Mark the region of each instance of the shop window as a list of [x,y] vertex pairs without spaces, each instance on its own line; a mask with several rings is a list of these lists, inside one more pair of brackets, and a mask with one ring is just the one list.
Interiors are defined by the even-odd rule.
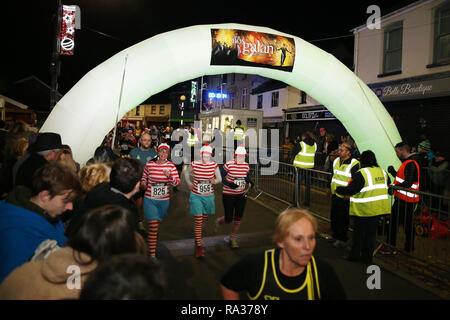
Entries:
[[384,44],[383,67],[383,74],[399,71],[401,71],[402,63],[402,47],[403,25],[403,21],[398,21],[387,26],[384,31]]

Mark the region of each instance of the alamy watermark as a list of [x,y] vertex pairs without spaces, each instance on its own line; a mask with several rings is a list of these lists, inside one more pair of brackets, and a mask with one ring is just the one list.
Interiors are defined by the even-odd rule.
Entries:
[[371,5],[367,8],[366,12],[367,14],[371,14],[367,20],[366,23],[367,28],[371,30],[376,29],[378,30],[381,29],[381,10],[379,6],[375,5]]
[[379,289],[378,290],[382,289],[381,288],[381,270],[379,266],[377,265],[371,265],[367,267],[366,273],[371,275],[367,278],[366,285],[369,290]]

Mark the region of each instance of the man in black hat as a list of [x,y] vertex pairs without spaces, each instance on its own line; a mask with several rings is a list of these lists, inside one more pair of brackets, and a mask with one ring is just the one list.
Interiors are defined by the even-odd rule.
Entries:
[[35,142],[28,149],[29,156],[24,160],[18,169],[14,182],[14,186],[22,185],[32,189],[32,180],[31,178],[36,171],[47,163],[57,161],[59,157],[62,146],[61,137],[58,133],[46,132],[44,133],[39,133]]

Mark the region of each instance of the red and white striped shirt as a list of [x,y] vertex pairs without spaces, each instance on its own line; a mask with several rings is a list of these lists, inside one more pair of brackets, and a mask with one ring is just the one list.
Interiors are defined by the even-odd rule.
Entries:
[[[162,164],[158,164],[156,160],[147,162],[142,175],[141,182],[144,182],[147,186],[145,197],[150,198],[156,200],[167,200],[170,198],[169,185],[176,186],[180,184],[180,179],[178,173],[175,166],[172,162],[168,161]],[[169,178],[164,173],[165,170],[169,170],[171,174]]]
[[[223,194],[230,195],[239,195],[245,193],[246,184],[245,180],[250,170],[249,164],[245,162],[239,165],[235,160],[231,160],[226,163],[223,168],[227,173],[225,178],[227,182],[237,184],[239,187],[235,189],[230,188],[224,184],[223,187]],[[224,177],[221,178],[224,179]]]
[[208,164],[203,164],[202,161],[194,161],[190,164],[193,174],[194,183],[193,181],[194,189],[193,187],[192,191],[195,195],[208,196],[214,194],[214,190],[212,185],[209,180],[215,177],[215,172],[218,166],[216,162],[211,162]]

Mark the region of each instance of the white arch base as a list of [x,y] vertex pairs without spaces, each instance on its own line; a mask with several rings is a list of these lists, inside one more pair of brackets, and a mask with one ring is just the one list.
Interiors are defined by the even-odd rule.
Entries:
[[[105,135],[115,125],[120,91],[126,55],[127,59],[119,119],[127,112],[144,101],[149,97],[178,83],[205,75],[228,73],[256,74],[281,81],[304,91],[329,109],[342,123],[355,140],[361,152],[369,149],[375,152],[379,164],[384,168],[392,164],[397,168],[400,164],[393,147],[401,138],[393,121],[375,94],[357,77],[333,56],[297,37],[268,28],[237,24],[222,24],[194,26],[160,34],[141,42],[118,53],[89,72],[59,101],[44,124],[40,132],[56,132],[62,135],[62,142],[71,146],[76,160],[83,165],[92,155],[95,149],[102,141]],[[246,30],[289,37],[295,39],[295,61],[292,72],[283,71],[261,67],[237,66],[210,66],[211,54],[211,29],[231,29]]]

